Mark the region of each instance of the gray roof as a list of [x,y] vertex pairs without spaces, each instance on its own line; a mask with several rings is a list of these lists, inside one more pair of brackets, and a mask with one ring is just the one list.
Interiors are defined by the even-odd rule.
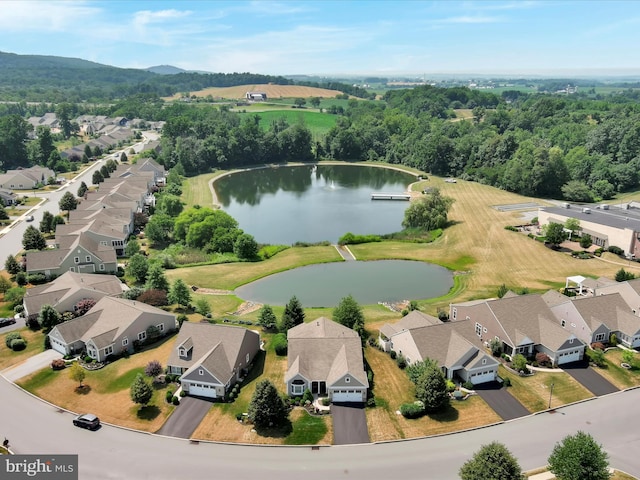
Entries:
[[288,368],[285,378],[286,382],[298,373],[310,380],[326,381],[329,385],[348,373],[363,385],[368,386],[368,382],[364,367],[361,339],[355,331],[324,317],[295,326],[288,331]]
[[611,330],[618,331],[625,331],[619,328],[618,321],[618,310],[631,314],[629,307],[623,298],[618,292],[606,295],[600,295],[592,297],[577,298],[572,302],[578,312],[590,327],[592,331],[597,329],[600,324],[604,324]]
[[[201,365],[217,378],[221,383],[225,384],[231,379],[235,366],[238,362],[238,356],[247,342],[253,342],[259,347],[259,336],[257,332],[240,327],[205,323],[183,322],[167,362],[167,365],[189,369],[182,375],[189,373]],[[180,347],[187,349],[187,357],[181,357],[178,352]]]
[[390,338],[394,335],[405,330],[408,330],[419,327],[439,324],[443,323],[437,318],[416,310],[414,310],[397,322],[393,324],[388,323],[384,324],[380,331],[382,333],[388,338]]

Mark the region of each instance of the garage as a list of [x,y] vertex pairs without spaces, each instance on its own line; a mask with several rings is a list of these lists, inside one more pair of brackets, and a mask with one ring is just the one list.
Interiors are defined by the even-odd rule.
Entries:
[[342,389],[338,390],[332,390],[332,402],[363,402],[363,392],[360,390],[345,390]]
[[475,385],[483,383],[488,382],[494,381],[496,377],[496,371],[492,370],[485,370],[478,372],[472,373],[470,376],[470,381]]
[[61,342],[58,340],[50,336],[50,341],[52,349],[64,355],[66,355],[67,354],[66,345]]
[[196,396],[211,398],[216,398],[216,391],[215,386],[206,384],[192,383],[188,383],[188,391],[189,395]]
[[581,360],[581,349],[578,349],[567,352],[560,353],[558,357],[558,365],[564,364]]

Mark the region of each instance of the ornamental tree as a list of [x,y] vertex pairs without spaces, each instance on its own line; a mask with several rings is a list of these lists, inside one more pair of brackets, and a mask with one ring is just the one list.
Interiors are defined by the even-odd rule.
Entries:
[[153,395],[153,390],[151,386],[145,380],[142,374],[140,372],[136,377],[133,383],[130,388],[130,396],[132,401],[143,406],[147,405],[151,399]]
[[449,396],[447,390],[447,384],[443,372],[438,368],[427,368],[418,380],[416,387],[416,398],[423,402],[425,410],[428,413],[440,411],[446,409],[449,405]]
[[69,375],[70,379],[74,381],[80,383],[78,388],[82,388],[82,383],[86,376],[86,371],[78,362],[74,362],[69,371]]
[[556,444],[548,460],[549,469],[559,480],[605,480],[610,478],[608,462],[608,455],[594,439],[591,435],[581,431],[574,435],[570,435],[566,437],[560,442]]
[[25,231],[23,235],[22,243],[26,251],[27,250],[42,250],[46,248],[46,241],[44,237],[41,232],[32,225],[30,225]]
[[489,444],[482,446],[478,452],[460,468],[459,475],[462,480],[524,480],[521,468],[516,459],[506,447],[506,446],[498,442],[493,442]]
[[161,363],[157,360],[153,360],[149,362],[148,363],[145,368],[145,375],[146,375],[150,377],[155,377],[159,375],[163,372],[163,369]]
[[277,321],[276,317],[271,306],[267,304],[264,304],[259,313],[258,319],[258,323],[266,330],[270,330],[275,328]]

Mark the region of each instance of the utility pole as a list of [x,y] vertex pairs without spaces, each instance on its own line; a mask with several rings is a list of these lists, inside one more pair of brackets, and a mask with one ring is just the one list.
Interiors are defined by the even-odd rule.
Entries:
[[554,383],[551,383],[550,388],[550,393],[548,409],[551,409],[552,396],[553,394]]

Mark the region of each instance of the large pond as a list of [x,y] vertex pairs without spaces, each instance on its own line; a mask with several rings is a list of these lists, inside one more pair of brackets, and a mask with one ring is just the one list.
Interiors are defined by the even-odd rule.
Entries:
[[432,298],[446,294],[453,285],[453,276],[446,268],[421,262],[393,260],[363,262],[351,261],[307,266],[269,276],[236,289],[234,294],[246,300],[273,305],[285,305],[293,295],[296,295],[304,307],[334,307],[339,303],[340,299],[350,294],[361,304],[374,304],[378,302],[392,302],[404,300]]
[[292,244],[296,242],[317,242],[327,240],[334,243],[347,232],[358,234],[384,234],[399,231],[408,201],[371,201],[371,192],[401,193],[406,191],[408,184],[416,180],[415,176],[392,169],[352,165],[308,165],[304,166],[268,168],[238,172],[221,178],[213,183],[218,202],[224,210],[237,220],[244,231],[254,236],[259,243],[280,244]]

